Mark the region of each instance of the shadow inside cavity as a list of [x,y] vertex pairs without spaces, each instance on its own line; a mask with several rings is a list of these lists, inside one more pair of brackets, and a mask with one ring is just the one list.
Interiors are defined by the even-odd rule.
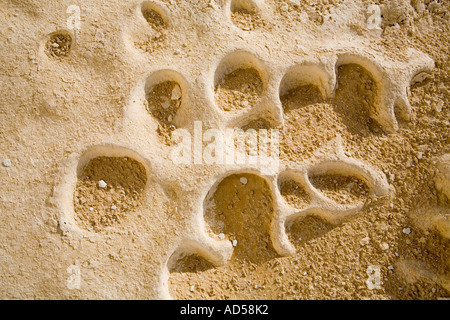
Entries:
[[240,68],[224,76],[222,80],[215,88],[216,103],[225,111],[234,111],[248,108],[257,104],[263,91],[263,83],[259,73],[255,68]]
[[283,109],[287,112],[310,105],[318,103],[323,102],[323,97],[320,91],[317,86],[311,85],[305,85],[297,87],[291,90],[281,97],[281,101],[282,103]]
[[205,219],[211,231],[217,235],[221,233],[225,234],[229,241],[234,241],[235,246],[232,259],[246,260],[257,264],[262,263],[278,256],[272,245],[270,234],[270,226],[273,213],[273,202],[271,189],[265,179],[252,174],[234,174],[227,177],[220,182],[211,198],[209,200],[208,208],[205,213]]
[[287,203],[293,207],[298,209],[302,209],[306,207],[310,204],[311,200],[310,194],[306,192],[302,185],[298,183],[293,179],[286,178],[281,181],[279,185],[281,194]]
[[210,269],[214,268],[214,265],[202,257],[196,254],[186,254],[188,255],[183,255],[179,257],[174,261],[170,262],[169,273],[193,273],[206,271]]
[[[378,123],[370,116],[376,113],[375,106],[378,87],[376,82],[368,71],[359,65],[352,63],[338,66],[338,83],[334,98],[332,102],[334,106],[335,111],[342,115],[343,122],[351,133],[356,134],[372,134],[381,133],[382,130]],[[368,128],[370,132],[366,132]]]
[[142,201],[142,195],[147,182],[147,173],[143,164],[138,161],[128,157],[110,157],[100,156],[90,160],[80,173],[77,182],[73,198],[75,219],[80,226],[88,230],[100,231],[104,228],[115,224],[121,220],[128,212],[133,210],[140,206]]
[[354,63],[350,63],[339,66],[337,72],[338,76],[338,80],[334,97],[325,99],[318,87],[312,84],[296,86],[280,97],[281,103],[285,112],[300,111],[305,107],[317,104],[328,104],[332,106],[334,111],[338,114],[342,122],[350,133],[363,136],[377,134],[381,134],[383,131],[379,124],[373,119],[371,115],[376,113],[375,107],[378,89],[377,84],[372,76],[366,69],[359,65]]
[[349,205],[359,203],[364,203],[369,194],[369,188],[365,182],[352,175],[330,174],[313,174],[309,176],[310,183],[323,194],[323,195],[339,204]]
[[338,226],[337,224],[333,224],[329,222],[318,216],[309,215],[305,217],[294,218],[286,223],[286,230],[289,239],[294,246],[299,247],[313,240],[321,237],[332,230]]

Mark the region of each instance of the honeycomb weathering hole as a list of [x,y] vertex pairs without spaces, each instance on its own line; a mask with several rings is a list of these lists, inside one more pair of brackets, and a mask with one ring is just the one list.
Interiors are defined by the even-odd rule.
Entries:
[[259,9],[257,5],[252,1],[246,0],[233,0],[230,4],[230,10],[231,20],[235,26],[245,31],[251,31],[261,27],[265,24],[259,14]]
[[155,3],[148,1],[142,3],[141,7],[141,11],[143,16],[150,26],[154,28],[156,30],[162,30],[168,27],[167,15],[164,12],[164,11],[160,6]]
[[200,272],[208,270],[214,267],[214,265],[199,255],[195,253],[188,253],[184,254],[176,253],[171,258],[169,262],[169,273],[189,273]]
[[243,125],[241,127],[242,130],[246,131],[250,129],[256,129],[254,130],[264,129],[268,130],[274,127],[271,122],[264,118],[257,118],[259,119],[249,121],[247,122]]
[[379,112],[378,108],[380,99],[379,86],[374,75],[379,76],[375,67],[365,61],[360,61],[363,64],[355,63],[349,58],[344,61],[340,61],[337,67],[337,82],[333,96],[328,84],[328,76],[325,70],[316,65],[306,64],[295,66],[288,70],[280,83],[279,96],[283,109],[287,112],[303,107],[321,104],[324,106],[328,104],[339,117],[350,132],[355,134],[364,135],[369,133],[368,129],[373,132],[382,132],[380,127],[375,118]]
[[90,160],[80,173],[76,185],[73,199],[74,205],[74,219],[80,227],[98,232],[107,227],[116,225],[122,219],[131,211],[139,206],[141,202],[141,196],[147,182],[147,176],[145,167],[139,162],[129,157],[112,157],[100,156]]
[[63,58],[68,56],[71,50],[73,42],[72,37],[70,33],[65,31],[59,31],[49,35],[49,39],[45,42],[45,51],[48,56],[56,58]]
[[215,100],[220,109],[227,111],[235,111],[249,108],[249,107],[254,106],[260,101],[264,86],[259,72],[253,68],[239,68],[225,75],[215,87]]
[[322,68],[316,65],[310,64],[303,64],[292,67],[288,70],[281,81],[279,91],[280,98],[287,95],[294,90],[304,87],[316,87],[320,94],[323,97],[327,96],[328,89],[327,86],[329,76]]
[[377,84],[370,72],[358,64],[350,63],[338,66],[338,82],[333,103],[339,113],[347,114],[345,119],[349,128],[355,129],[359,132],[365,131],[363,127],[374,127],[375,123],[373,121],[372,116],[376,114],[376,103],[378,88]]
[[222,235],[232,242],[235,247],[233,257],[240,260],[247,260],[254,263],[261,263],[278,256],[271,244],[270,229],[273,212],[273,204],[272,191],[266,180],[253,174],[233,174],[223,179],[217,186],[213,194],[208,197],[205,201],[206,210],[204,216],[209,229],[214,237]]
[[206,258],[208,254],[204,252],[202,254],[202,249],[197,247],[197,245],[188,241],[185,242],[172,253],[167,263],[167,267],[170,274],[168,279],[169,295],[177,299],[183,297],[182,289],[187,286],[191,286],[192,277],[215,268],[215,266]]
[[305,64],[295,66],[289,69],[281,81],[279,91],[279,95],[282,106],[285,111],[289,111],[301,107],[323,102],[329,91],[327,87],[328,77],[327,73],[321,67],[314,65]]
[[158,122],[158,133],[163,142],[167,144],[171,144],[171,133],[177,128],[175,118],[182,104],[183,98],[183,93],[185,89],[185,85],[180,85],[179,79],[181,76],[163,70],[150,77],[146,85],[146,98],[148,105],[148,111]]

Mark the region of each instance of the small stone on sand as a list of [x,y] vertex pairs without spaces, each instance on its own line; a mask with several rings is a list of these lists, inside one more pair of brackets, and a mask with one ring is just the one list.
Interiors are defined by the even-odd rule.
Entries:
[[11,162],[10,159],[7,159],[3,160],[3,165],[6,167],[10,167],[11,166]]

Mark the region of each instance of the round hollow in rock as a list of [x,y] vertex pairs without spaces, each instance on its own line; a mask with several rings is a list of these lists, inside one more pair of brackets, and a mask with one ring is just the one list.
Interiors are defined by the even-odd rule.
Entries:
[[[211,233],[217,235],[223,233],[228,240],[232,242],[238,240],[232,256],[241,260],[246,260],[256,263],[260,263],[278,256],[273,247],[270,234],[273,211],[273,200],[271,188],[265,179],[253,174],[245,173],[241,174],[233,174],[220,181],[215,189],[214,193],[209,195],[205,201],[205,211],[204,218]],[[245,185],[242,181],[246,181]]]
[[141,12],[144,18],[148,23],[152,27],[156,30],[162,31],[162,30],[167,28],[170,24],[167,12],[162,6],[154,2],[150,1],[144,1],[141,5]]
[[48,39],[45,44],[45,51],[48,56],[55,58],[63,58],[69,56],[73,43],[72,37],[70,33],[66,31],[62,30],[53,33],[48,36]]
[[269,77],[267,69],[263,61],[258,58],[251,53],[243,50],[238,50],[227,55],[219,64],[214,73],[214,93],[216,105],[223,111],[236,111],[253,107],[260,101],[267,87]]
[[311,200],[311,197],[309,193],[305,191],[304,187],[299,183],[293,179],[288,178],[284,178],[279,184],[280,192],[283,197],[287,203],[293,207],[298,209],[302,209],[308,206]]
[[324,236],[328,232],[335,228],[336,226],[329,222],[318,216],[313,215],[309,215],[305,217],[293,217],[286,221],[286,232],[288,236],[290,242],[296,247],[315,239]]
[[[74,218],[77,224],[82,228],[98,232],[103,230],[104,228],[117,225],[131,211],[139,207],[142,200],[141,197],[147,182],[147,175],[145,167],[139,162],[131,158],[125,157],[112,157],[100,156],[90,160],[80,171],[76,185],[73,198],[74,210]],[[99,187],[99,181],[105,181],[106,187]]]
[[369,189],[365,182],[353,176],[346,176],[338,174],[324,174],[322,175],[310,175],[309,179],[312,185],[322,193],[323,195],[339,204],[352,204],[364,201],[369,194]]

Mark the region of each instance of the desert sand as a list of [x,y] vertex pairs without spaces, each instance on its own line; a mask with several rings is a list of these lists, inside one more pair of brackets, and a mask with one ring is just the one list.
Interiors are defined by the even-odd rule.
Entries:
[[[450,127],[449,2],[433,0],[199,0],[104,1],[96,0],[5,0],[0,7],[0,96],[0,299],[356,299],[450,299]],[[211,137],[202,136],[185,150],[195,149],[188,162],[174,162],[173,151],[180,143],[179,133],[198,135],[200,125],[201,134],[239,129],[279,136],[276,167],[265,170],[260,164],[211,162],[194,148],[206,151]],[[245,153],[251,154],[251,143],[247,141]]]

